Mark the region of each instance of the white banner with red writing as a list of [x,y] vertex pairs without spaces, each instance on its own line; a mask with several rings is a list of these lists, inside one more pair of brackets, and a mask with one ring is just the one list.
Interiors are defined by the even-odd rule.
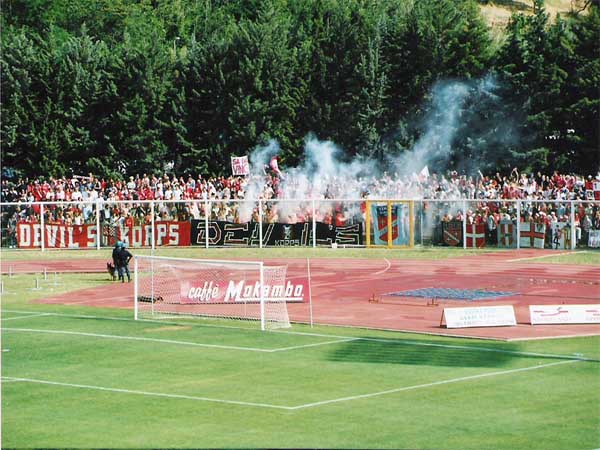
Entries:
[[576,305],[529,305],[531,325],[542,324],[573,324],[600,323],[600,304],[589,304],[585,305],[580,304]]
[[232,156],[231,159],[232,174],[235,176],[242,176],[249,175],[250,171],[249,165],[248,156],[236,157]]
[[[96,225],[88,224],[84,225],[44,224],[43,231],[40,223],[19,222],[17,226],[17,244],[19,248],[42,248],[42,239],[45,248],[93,248],[97,246],[98,233]],[[152,234],[152,225],[126,226],[103,226],[104,238],[103,245],[113,246],[117,241],[127,242],[130,247],[152,246],[152,238],[154,234],[154,245],[159,246],[190,246],[190,222],[159,221],[155,223],[154,232]]]

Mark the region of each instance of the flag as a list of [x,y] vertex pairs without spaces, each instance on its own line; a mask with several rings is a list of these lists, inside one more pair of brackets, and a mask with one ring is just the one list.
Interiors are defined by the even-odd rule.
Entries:
[[448,222],[442,222],[443,237],[443,241],[446,245],[453,246],[457,246],[462,245],[463,232],[462,225],[462,221],[453,220]]
[[600,181],[594,181],[592,185],[593,186],[593,190],[594,200],[600,200]]
[[250,171],[249,167],[248,156],[236,157],[232,156],[231,159],[232,172],[234,176],[249,175]]
[[[402,246],[403,245],[409,245],[409,226],[408,224],[409,214],[405,205],[400,205],[396,204],[391,206],[391,221],[392,245]],[[374,224],[376,228],[374,231],[374,245],[388,245],[388,209],[387,205],[383,205],[371,204],[371,214],[374,219]]]
[[424,179],[425,180],[429,178],[430,175],[427,164],[426,167],[425,165],[421,171],[420,170],[419,177],[420,179]]
[[278,166],[278,158],[277,156],[273,156],[270,161],[269,166],[279,177],[284,178],[283,175]]
[[516,233],[515,227],[512,221],[506,220],[502,220],[499,224],[497,230],[498,243],[498,247],[511,248],[516,247]]
[[485,224],[467,224],[466,229],[466,244],[467,248],[481,248],[485,247]]
[[545,224],[536,223],[530,222],[525,222],[520,224],[520,247],[525,248],[544,248],[545,234]]

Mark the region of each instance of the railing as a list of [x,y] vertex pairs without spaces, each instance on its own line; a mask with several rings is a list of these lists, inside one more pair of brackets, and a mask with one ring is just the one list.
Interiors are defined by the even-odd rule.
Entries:
[[[363,246],[377,241],[390,225],[390,233],[402,233],[403,220],[401,208],[367,212],[367,205],[375,205],[378,201],[361,199],[245,200],[209,200],[95,201],[21,203],[0,203],[1,241],[2,248],[35,248],[44,250],[53,248],[98,249],[112,247],[117,240],[126,240],[132,247],[193,246],[213,247],[228,246],[266,247],[275,246]],[[503,247],[579,248],[600,246],[600,201],[508,200],[440,200],[404,199],[390,202],[411,203],[410,233],[415,245],[444,245],[468,248]],[[386,214],[399,214],[387,222]],[[396,243],[394,236],[385,238]]]

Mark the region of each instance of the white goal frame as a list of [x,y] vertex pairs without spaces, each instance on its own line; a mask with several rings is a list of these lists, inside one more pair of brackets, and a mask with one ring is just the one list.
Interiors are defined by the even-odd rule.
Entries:
[[[139,312],[140,282],[139,276],[140,270],[139,261],[162,261],[166,262],[171,261],[178,263],[188,262],[219,266],[228,265],[240,267],[245,267],[250,269],[255,268],[259,275],[259,281],[260,285],[258,302],[260,303],[260,327],[263,331],[268,329],[265,304],[268,300],[262,287],[265,286],[265,269],[268,269],[262,261],[244,261],[224,260],[193,258],[185,258],[144,255],[134,255],[133,279],[134,283],[134,320],[141,320]],[[284,307],[286,308],[286,316],[287,314],[287,306],[283,300]],[[154,311],[154,304],[152,301],[152,311]],[[287,320],[288,325],[283,326],[289,326],[289,316]]]

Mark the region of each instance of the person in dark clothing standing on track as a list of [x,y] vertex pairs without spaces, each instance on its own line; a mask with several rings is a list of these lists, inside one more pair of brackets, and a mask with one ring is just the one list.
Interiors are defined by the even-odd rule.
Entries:
[[118,273],[119,280],[124,281],[124,277],[126,273],[129,283],[131,280],[130,272],[128,265],[130,260],[133,256],[127,249],[127,244],[123,242],[116,252],[116,265]]

